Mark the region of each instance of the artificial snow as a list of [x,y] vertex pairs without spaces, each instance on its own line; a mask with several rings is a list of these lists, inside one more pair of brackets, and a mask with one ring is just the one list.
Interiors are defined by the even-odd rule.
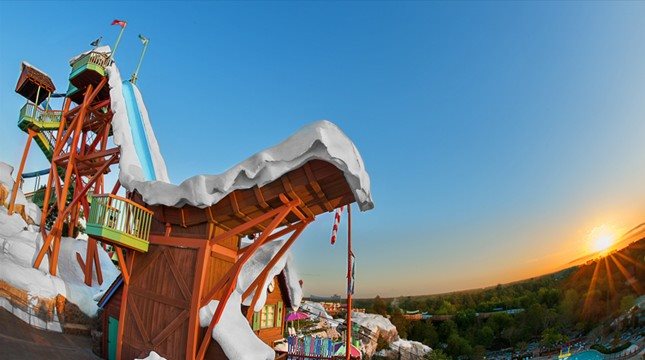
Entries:
[[[286,241],[285,239],[278,239],[267,243],[259,247],[257,251],[247,261],[242,268],[235,289],[228,300],[218,324],[214,328],[212,334],[213,339],[218,342],[224,352],[229,359],[275,359],[275,352],[257,337],[251,328],[247,319],[240,311],[241,305],[250,306],[255,292],[245,299],[242,299],[243,294],[258,276],[269,262],[274,258]],[[260,311],[265,304],[268,286],[274,277],[283,271],[288,262],[291,255],[287,251],[270,270],[265,282],[261,286],[262,291],[254,308],[248,311]],[[219,304],[218,300],[212,300],[205,306],[201,308],[199,313],[200,324],[203,328],[208,326]]]
[[[95,276],[91,288],[84,284],[84,275],[76,259],[76,252],[80,253],[83,258],[86,254],[87,244],[87,239],[61,238],[57,277],[48,273],[48,255],[44,257],[38,270],[32,267],[43,242],[42,236],[35,226],[30,226],[17,214],[8,215],[7,209],[0,205],[0,280],[4,281],[11,286],[26,292],[30,299],[34,299],[34,304],[39,299],[52,299],[59,295],[64,296],[68,301],[77,305],[81,311],[90,316],[94,316],[99,308],[93,298],[96,293],[107,288],[120,273],[111,261],[107,253],[100,246],[98,252],[104,281],[102,285],[98,285]],[[3,184],[12,183],[11,175],[12,167],[0,162],[0,180]],[[34,204],[26,200],[23,193],[18,190],[17,203],[23,202],[30,211],[30,217],[32,212],[40,215],[40,209]],[[15,313],[14,309],[9,308],[9,301],[3,301],[1,306]]]
[[[228,359],[253,360],[273,360],[276,352],[258,338],[251,328],[248,321],[240,310],[241,296],[240,292],[234,291],[228,300],[218,324],[214,328],[212,334],[213,339],[219,344],[226,355]],[[219,304],[219,301],[214,300],[200,309],[200,324],[203,328],[208,326]]]
[[21,63],[21,72],[23,66],[32,68],[33,69],[37,71],[50,78],[51,78],[47,73],[42,70],[31,64],[26,61],[23,60]]
[[101,46],[94,48],[94,49],[83,52],[71,58],[69,61],[70,66],[71,66],[79,59],[88,54],[92,52],[107,54],[110,54],[112,51],[109,45],[103,45],[105,46]]
[[[141,110],[149,146],[148,150],[152,156],[154,171],[158,181],[145,181],[145,173],[137,154],[128,118],[126,103],[122,91],[122,83],[119,71],[115,64],[113,64],[106,68],[109,78],[108,82],[110,89],[111,107],[114,114],[112,120],[113,136],[113,140],[116,145],[120,147],[119,174],[119,181],[129,192],[134,189],[132,186],[133,182],[138,181],[151,186],[151,184],[161,184],[161,182],[169,182],[165,164],[159,150],[158,144],[147,119],[147,112],[142,100],[139,106]],[[136,101],[139,102],[140,94]],[[134,96],[138,93],[137,89]]]
[[389,359],[414,360],[424,358],[426,354],[430,353],[433,349],[419,342],[402,339],[399,339],[389,344],[389,348],[380,350],[377,354],[381,357]]
[[169,183],[170,182],[165,162],[161,154],[159,146],[149,119],[148,113],[140,91],[136,84],[132,84],[137,104],[141,114],[147,140],[153,163],[155,174],[157,180]]
[[406,351],[413,354],[422,356],[433,350],[430,347],[417,341],[408,340],[404,339],[399,339],[390,344],[390,348],[397,350]]
[[379,329],[388,332],[393,330],[396,331],[396,327],[392,324],[390,320],[381,315],[377,314],[362,313],[356,312],[352,312],[352,322],[356,323],[366,328],[370,329],[370,331],[375,332]]
[[[23,191],[18,191],[16,197],[15,204],[25,205],[26,213],[34,222],[34,223],[39,224],[41,219],[41,212],[40,208],[36,205],[28,201],[22,192]],[[14,181],[11,176],[13,172],[13,167],[5,163],[0,162],[0,184],[5,186],[4,187],[9,191],[10,195],[14,185]],[[7,198],[7,202],[9,202],[9,198]]]
[[370,180],[362,160],[355,146],[339,128],[331,122],[323,120],[306,126],[280,144],[256,154],[219,175],[198,175],[190,178],[178,185],[168,183],[143,181],[142,173],[132,166],[133,172],[124,174],[125,170],[122,166],[120,177],[123,186],[130,191],[137,190],[143,197],[145,203],[180,207],[187,204],[198,207],[206,207],[216,203],[233,191],[240,189],[248,189],[254,186],[261,187],[279,178],[286,173],[302,166],[308,161],[317,159],[331,163],[342,171],[350,187],[361,210],[365,211],[373,208],[370,189]]
[[284,268],[283,272],[286,282],[287,294],[289,298],[292,310],[296,312],[301,305],[303,294],[302,286],[300,282],[300,278],[295,268],[293,257],[289,253],[286,264]]
[[309,317],[314,320],[320,319],[333,320],[333,319],[325,310],[322,304],[315,302],[308,301],[304,301],[302,305],[301,304],[301,309],[306,312],[309,313]]
[[158,181],[146,181],[141,163],[136,153],[127,113],[120,74],[116,65],[112,64],[107,69],[109,79],[111,107],[114,114],[113,119],[114,143],[121,147],[121,151],[119,181],[129,191],[138,191],[146,203],[152,205],[160,204],[179,207],[187,204],[203,208],[214,204],[235,190],[263,186],[314,159],[323,160],[333,164],[343,172],[361,210],[365,211],[373,208],[370,189],[370,180],[359,152],[349,138],[333,123],[323,120],[306,126],[283,142],[273,147],[260,152],[219,175],[198,175],[186,180],[179,185],[170,184],[168,178],[165,164],[151,126],[146,108],[138,88],[134,85],[137,104],[142,114],[146,136]]
[[18,214],[8,215],[5,207],[0,207],[0,279],[15,287],[28,293],[31,297],[49,299],[55,298],[59,294],[65,297],[68,301],[77,305],[81,311],[89,316],[94,316],[99,308],[93,298],[96,293],[103,290],[109,286],[120,273],[111,261],[107,253],[100,246],[98,252],[104,281],[102,285],[97,284],[96,276],[93,277],[93,285],[90,287],[84,284],[84,274],[76,259],[76,252],[80,253],[83,258],[86,254],[87,240],[63,237],[60,246],[57,277],[51,275],[47,272],[49,261],[46,254],[38,270],[32,267],[43,241],[40,233],[29,229],[23,219]]
[[158,354],[154,351],[151,351],[147,357],[142,359],[134,359],[137,360],[166,360],[166,359]]

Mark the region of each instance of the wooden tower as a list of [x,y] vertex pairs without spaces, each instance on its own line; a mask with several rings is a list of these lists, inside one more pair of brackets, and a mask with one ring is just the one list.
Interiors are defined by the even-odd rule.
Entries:
[[[91,51],[78,58],[72,65],[72,71],[70,75],[70,88],[64,102],[59,125],[52,146],[51,165],[44,198],[41,225],[44,243],[35,260],[34,267],[39,267],[45,255],[49,257],[49,273],[56,275],[61,236],[74,236],[80,213],[88,220],[90,208],[87,195],[93,193],[102,193],[104,189],[104,174],[108,173],[111,165],[118,163],[120,153],[118,147],[108,148],[108,139],[111,134],[112,113],[110,107],[108,80],[105,69],[112,61],[108,53]],[[85,284],[92,285],[92,267],[96,270],[98,283],[102,283],[102,276],[98,257],[96,240],[89,238],[85,260],[78,254],[77,258],[85,273]],[[57,211],[57,216],[50,230],[46,230],[45,221],[51,211]],[[55,206],[49,207],[50,198],[53,194],[56,200]],[[118,191],[118,184],[113,188],[113,192]]]
[[[117,358],[128,359],[144,357],[152,350],[169,359],[221,359],[225,357],[218,344],[211,340],[211,332],[220,320],[221,312],[233,291],[243,266],[261,246],[274,239],[287,238],[286,242],[273,259],[253,282],[244,296],[253,295],[252,309],[260,294],[267,290],[262,287],[272,267],[287,251],[307,226],[317,215],[354,202],[354,196],[342,172],[333,164],[319,160],[312,160],[264,186],[234,191],[218,202],[204,209],[188,205],[178,207],[146,204],[136,192],[130,198],[152,212],[148,252],[134,254],[127,261],[128,281],[124,281],[119,320]],[[207,328],[200,328],[198,310],[212,300],[220,300],[218,310]],[[256,234],[254,242],[246,247],[240,247],[240,238],[251,234]],[[254,314],[252,310],[247,310],[246,319],[252,324]]]
[[[48,76],[34,67],[24,63],[15,91],[27,98],[27,103],[21,110],[18,126],[29,134],[16,179],[21,177],[33,138],[50,162],[49,174],[45,190],[40,228],[44,242],[34,262],[34,267],[38,268],[47,254],[50,274],[56,275],[62,236],[74,236],[80,215],[87,219],[87,232],[90,236],[85,257],[77,253],[77,259],[85,274],[85,283],[90,286],[95,271],[98,283],[102,283],[102,275],[98,256],[97,239],[114,246],[121,265],[125,265],[125,250],[130,249],[141,251],[147,250],[147,229],[150,219],[150,212],[129,200],[115,195],[120,187],[118,181],[111,189],[111,193],[104,194],[106,185],[104,178],[111,166],[119,162],[120,150],[108,141],[112,134],[112,114],[107,73],[107,68],[112,64],[111,53],[94,49],[74,59],[62,110],[52,110],[48,102],[55,88]],[[12,190],[9,211],[13,211],[19,180]],[[57,216],[51,228],[47,228],[47,218],[53,212]],[[90,212],[90,204],[95,204],[96,211]],[[39,106],[46,100],[45,106]]]

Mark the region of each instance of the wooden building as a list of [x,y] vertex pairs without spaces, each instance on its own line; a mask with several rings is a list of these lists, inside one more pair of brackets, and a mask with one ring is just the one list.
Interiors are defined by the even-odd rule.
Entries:
[[[285,329],[285,321],[288,310],[292,306],[287,287],[285,273],[283,272],[274,278],[267,290],[268,295],[264,306],[261,311],[253,313],[250,324],[258,337],[269,346],[273,347],[275,342],[282,339]],[[100,320],[102,324],[101,357],[110,360],[116,359],[119,317],[123,292],[123,277],[119,276],[106,291],[102,298],[98,301],[98,306],[103,309]],[[246,315],[249,307],[242,307],[241,311]],[[215,353],[222,355],[220,349],[216,349]]]
[[[236,286],[243,267],[262,245],[279,238],[287,239],[278,252],[240,297],[253,299],[249,307],[254,309],[272,267],[283,257],[293,243],[316,216],[356,201],[345,175],[334,162],[315,158],[263,185],[233,191],[217,202],[204,207],[198,207],[180,202],[172,206],[147,203],[137,191],[127,192],[126,197],[118,196],[119,182],[105,195],[104,175],[121,160],[121,149],[108,139],[113,136],[111,102],[106,69],[113,62],[109,53],[96,49],[79,57],[73,62],[69,88],[62,111],[54,113],[32,106],[31,117],[47,120],[37,129],[26,127],[29,134],[17,176],[21,176],[32,138],[45,131],[57,136],[44,139],[42,148],[51,163],[45,194],[41,230],[45,239],[32,265],[37,269],[47,254],[50,274],[56,275],[64,227],[71,236],[81,212],[87,220],[88,247],[84,258],[76,257],[85,274],[85,283],[91,285],[95,270],[98,283],[103,281],[98,257],[97,242],[114,246],[122,273],[123,284],[117,287],[106,312],[106,350],[116,352],[116,359],[144,358],[153,350],[167,359],[223,358],[223,353],[210,338]],[[279,301],[285,294],[271,293],[265,312],[260,312],[258,334],[268,344],[284,329],[285,301]],[[37,79],[33,68],[24,67],[16,91],[37,104],[50,95],[54,87]],[[207,328],[200,327],[199,310],[213,300],[218,300],[219,304]],[[56,220],[49,231],[44,225],[52,196],[65,200],[58,203]],[[240,245],[240,238],[256,234],[255,241],[243,249]],[[247,311],[246,317],[251,324],[255,315]],[[112,340],[116,326],[116,351]],[[114,320],[118,301],[118,323]]]
[[[283,272],[275,277],[269,287],[265,304],[262,310],[253,314],[251,324],[254,331],[262,341],[273,348],[276,341],[283,339],[286,318],[288,311],[292,306],[290,297],[287,290],[285,274]],[[248,307],[242,311],[248,315]]]
[[[215,299],[225,304],[234,289],[242,267],[261,245],[278,238],[288,238],[284,245],[242,297],[255,295],[251,307],[255,305],[269,270],[285,253],[305,228],[317,215],[354,202],[354,197],[342,172],[333,164],[319,160],[313,160],[264,186],[234,191],[217,203],[203,209],[187,205],[180,207],[146,204],[138,193],[129,194],[129,199],[120,199],[129,205],[145,208],[151,216],[148,226],[150,232],[147,252],[137,252],[135,246],[94,235],[99,240],[110,242],[129,249],[126,256],[120,253],[124,283],[119,316],[117,358],[128,359],[145,357],[152,350],[169,359],[224,358],[218,345],[211,340],[211,332],[221,316],[220,305],[208,328],[200,328],[198,316],[199,309]],[[269,344],[283,336],[286,303],[283,288],[277,280],[278,285],[267,301],[266,311],[254,316],[247,312],[246,316],[260,338]],[[89,223],[109,228],[108,210],[101,208],[100,202],[92,202],[92,213],[101,213],[103,217],[90,216]],[[240,238],[255,233],[257,238],[251,245],[240,248]]]
[[106,359],[112,360],[116,359],[118,330],[118,325],[123,289],[123,276],[118,276],[116,280],[112,283],[98,303],[99,308],[103,309],[101,316],[102,329],[103,329],[101,345],[101,356]]

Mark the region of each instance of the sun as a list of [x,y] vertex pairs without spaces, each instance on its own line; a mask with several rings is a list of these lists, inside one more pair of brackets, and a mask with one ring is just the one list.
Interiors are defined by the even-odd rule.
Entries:
[[602,225],[595,228],[591,231],[589,235],[591,251],[592,250],[595,252],[599,252],[606,253],[615,242],[617,237],[616,232],[610,227],[606,225]]

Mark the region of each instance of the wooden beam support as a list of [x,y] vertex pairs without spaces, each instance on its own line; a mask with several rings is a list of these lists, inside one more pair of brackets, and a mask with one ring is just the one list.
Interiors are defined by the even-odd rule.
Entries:
[[[10,215],[13,213],[18,190],[20,187],[22,181],[21,177],[24,170],[25,164],[32,140],[36,133],[32,130],[28,128],[28,136],[23,153],[19,167],[11,194],[9,202],[8,213]],[[25,221],[28,219],[24,219]]]
[[306,162],[303,167],[307,178],[317,198],[322,204],[326,211],[330,212],[334,209],[326,198],[326,197],[321,187],[317,181],[310,166],[309,162]]
[[310,222],[309,220],[298,225],[293,233],[290,237],[264,268],[263,270],[248,288],[242,296],[242,300],[246,299],[256,288],[255,295],[249,307],[249,311],[247,313],[247,319],[251,322],[255,306],[262,292],[267,290],[262,286],[266,283],[269,273],[282,257],[304,230]]
[[252,228],[259,224],[268,220],[274,217],[282,212],[285,206],[292,208],[300,204],[302,202],[298,199],[290,201],[286,198],[282,200],[285,205],[278,208],[272,210],[246,223],[237,226],[225,232],[225,233],[215,237],[210,241],[211,244],[215,243],[219,243],[233,236],[243,232]]
[[120,246],[113,245],[114,248],[118,258],[119,266],[120,264],[122,274],[125,284],[129,285],[130,281],[130,269],[128,269],[122,249]]
[[213,257],[219,258],[226,261],[236,262],[238,258],[238,252],[232,249],[223,246],[218,244],[211,244],[210,247],[210,256]]
[[[270,234],[292,210],[296,206],[300,204],[300,200],[288,202],[283,200],[284,205],[277,209],[277,214],[274,210],[266,214],[273,214],[272,219],[270,223],[263,232],[261,236],[250,247],[234,265],[228,272],[228,281],[225,288],[224,294],[220,299],[218,306],[206,332],[203,340],[197,354],[197,359],[202,360],[204,357],[209,344],[213,329],[220,319],[227,302],[236,286],[237,278],[243,266],[248,260],[266,240]],[[212,299],[212,294],[217,292],[221,289],[213,288],[201,303],[204,305]],[[262,218],[262,216],[256,219],[252,222],[236,227],[241,229],[250,228],[255,220]],[[239,233],[239,230],[232,235]],[[230,234],[224,238],[230,237]]]

